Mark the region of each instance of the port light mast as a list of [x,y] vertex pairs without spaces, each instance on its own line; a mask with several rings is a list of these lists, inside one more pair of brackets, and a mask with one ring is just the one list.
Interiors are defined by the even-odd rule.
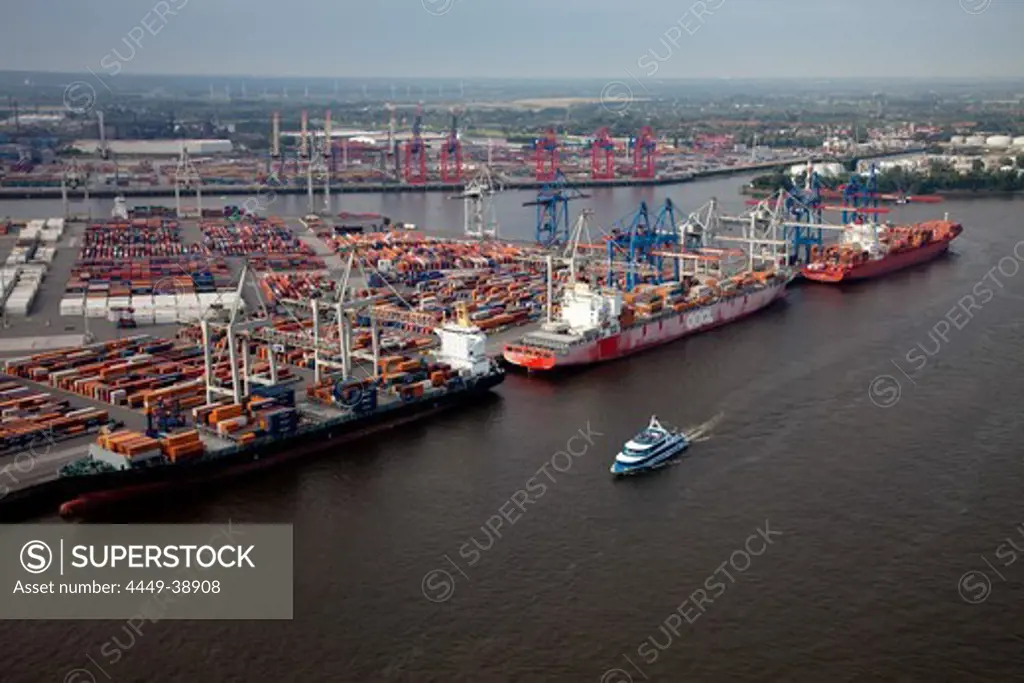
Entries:
[[322,151],[322,158],[324,179],[324,211],[329,214],[332,208],[330,190],[333,161],[333,145],[331,121],[331,112],[328,108],[325,113],[324,126],[324,139]]
[[535,177],[538,182],[554,182],[560,173],[559,162],[559,144],[557,135],[553,129],[549,129],[544,137],[536,140],[534,144],[535,158]]
[[270,145],[270,154],[269,175],[272,181],[276,180],[278,182],[282,181],[285,175],[285,167],[282,161],[280,142],[280,113],[275,111],[272,115],[272,129]]
[[651,179],[655,178],[656,166],[655,162],[657,151],[657,142],[652,129],[648,126],[644,126],[634,140],[633,149],[633,177],[640,179]]
[[299,161],[305,164],[306,174],[308,212],[312,214],[315,210],[313,186],[313,158],[308,127],[308,115],[306,110],[303,110],[301,114],[300,146],[299,151]]
[[442,182],[451,183],[461,183],[463,171],[462,166],[463,160],[461,143],[458,133],[458,113],[453,108],[451,129],[442,147],[440,161]]
[[591,178],[595,180],[611,180],[615,178],[615,145],[610,137],[608,128],[604,127],[598,130],[591,144]]
[[405,143],[404,154],[404,178],[406,183],[418,185],[424,184],[427,180],[426,157],[426,146],[422,136],[422,125],[423,111],[421,102],[417,107],[412,130],[412,138]]
[[539,192],[536,200],[524,203],[523,206],[537,206],[536,240],[541,246],[563,245],[569,241],[569,202],[575,200],[589,198],[590,196],[571,186],[563,173],[559,169],[551,182],[543,186]]

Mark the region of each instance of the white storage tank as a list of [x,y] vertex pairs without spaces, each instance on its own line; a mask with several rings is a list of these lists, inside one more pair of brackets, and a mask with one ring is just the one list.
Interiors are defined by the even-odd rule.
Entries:
[[961,135],[955,135],[950,138],[950,144],[956,146],[963,146],[965,143],[965,137]]
[[1013,138],[1012,143],[1012,147],[1024,147],[1024,136],[1020,136]]
[[975,135],[973,136],[968,136],[965,140],[965,145],[973,147],[980,147],[985,145],[986,140],[985,136]]
[[1005,149],[1010,147],[1012,140],[1009,136],[1003,135],[994,135],[996,136],[991,136],[986,139],[986,146],[990,148],[1001,149]]

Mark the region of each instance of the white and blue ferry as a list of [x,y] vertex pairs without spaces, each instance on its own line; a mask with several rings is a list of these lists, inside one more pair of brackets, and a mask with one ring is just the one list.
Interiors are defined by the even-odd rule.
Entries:
[[676,430],[664,428],[654,415],[652,416],[650,424],[625,444],[623,448],[617,455],[610,471],[617,475],[629,474],[659,467],[671,458],[687,448],[689,443],[685,435]]

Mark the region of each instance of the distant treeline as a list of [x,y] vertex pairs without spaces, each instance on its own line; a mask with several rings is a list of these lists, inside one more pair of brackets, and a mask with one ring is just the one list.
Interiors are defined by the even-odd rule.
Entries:
[[[958,172],[947,162],[933,162],[927,171],[921,172],[909,171],[900,167],[879,171],[877,175],[878,192],[883,193],[904,193],[910,195],[932,194],[945,190],[985,190],[1005,192],[1024,190],[1024,154],[1015,160],[1006,157],[1000,165],[1013,168],[1009,170],[996,170],[986,171],[981,160],[976,160],[971,171],[964,173]],[[790,189],[803,186],[804,174],[792,177],[781,169],[771,173],[756,177],[752,182],[754,188],[763,190]],[[834,189],[848,182],[852,174],[845,173],[840,175],[821,178],[823,187]]]

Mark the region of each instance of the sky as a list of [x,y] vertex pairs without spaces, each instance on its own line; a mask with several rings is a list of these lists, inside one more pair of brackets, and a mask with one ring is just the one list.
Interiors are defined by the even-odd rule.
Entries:
[[149,74],[336,77],[569,78],[671,78],[1024,77],[1024,0],[601,0],[139,0],[33,0],[14,4],[0,24],[0,69],[9,70]]

